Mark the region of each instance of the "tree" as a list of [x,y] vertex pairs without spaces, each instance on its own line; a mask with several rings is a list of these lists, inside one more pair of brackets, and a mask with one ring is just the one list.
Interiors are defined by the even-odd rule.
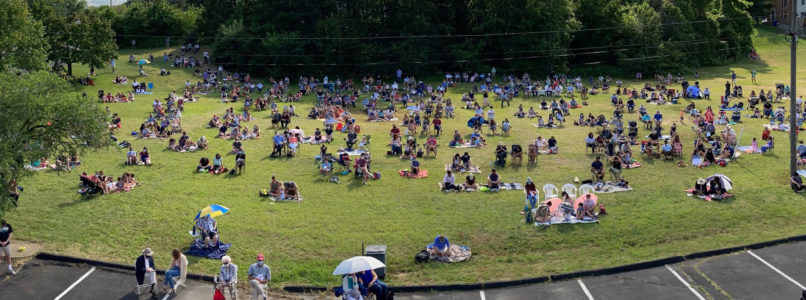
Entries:
[[11,181],[19,179],[32,174],[24,166],[43,157],[78,154],[88,149],[102,147],[108,144],[110,140],[105,132],[105,114],[95,103],[71,91],[69,85],[62,79],[47,71],[38,71],[31,73],[23,73],[19,75],[8,72],[0,73],[0,115],[4,116],[0,126],[0,167],[0,212],[2,214],[14,206],[7,192]]
[[86,3],[82,0],[28,0],[32,13],[36,19],[42,20],[49,45],[48,58],[54,65],[54,69],[59,69],[63,64],[67,66],[67,75],[72,76],[72,64],[81,63],[94,67],[102,67],[105,62],[116,55],[117,46],[114,40],[115,33],[111,28],[111,21],[102,19],[86,9]]
[[44,31],[42,23],[33,19],[28,9],[28,5],[22,0],[11,0],[4,2],[0,8],[0,67],[4,70],[11,68],[18,68],[31,70],[35,70],[44,68],[46,59],[47,43],[44,37]]

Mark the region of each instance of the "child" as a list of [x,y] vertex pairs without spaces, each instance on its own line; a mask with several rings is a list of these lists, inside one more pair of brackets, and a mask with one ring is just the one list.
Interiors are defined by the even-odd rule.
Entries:
[[684,124],[684,118],[685,110],[681,110],[680,112],[680,116],[679,116],[681,124]]
[[759,150],[757,139],[754,137],[752,140],[751,148],[753,152],[758,152]]

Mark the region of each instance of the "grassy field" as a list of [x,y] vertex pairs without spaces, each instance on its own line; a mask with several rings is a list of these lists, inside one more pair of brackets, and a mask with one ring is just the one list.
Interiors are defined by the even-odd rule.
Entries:
[[[156,251],[158,268],[167,265],[171,248],[187,248],[193,239],[187,234],[197,210],[211,203],[231,207],[231,213],[218,218],[222,239],[234,245],[229,253],[244,273],[258,251],[265,254],[274,274],[274,287],[290,284],[334,285],[338,281],[330,273],[341,260],[360,253],[362,244],[388,244],[388,281],[391,285],[457,283],[512,279],[611,266],[784,237],[806,232],[806,221],[799,212],[806,208],[803,196],[793,194],[788,187],[786,134],[777,132],[778,149],[774,155],[745,155],[725,168],[677,167],[673,162],[643,161],[644,167],[623,172],[636,191],[599,196],[611,213],[597,224],[553,226],[541,229],[522,223],[523,192],[517,191],[494,193],[441,193],[437,188],[444,165],[456,151],[446,147],[451,135],[441,136],[439,157],[421,160],[430,177],[423,179],[403,179],[395,173],[408,162],[385,155],[389,123],[360,122],[362,133],[373,134],[374,168],[383,173],[382,179],[364,186],[350,176],[342,177],[342,184],[333,184],[318,175],[313,163],[319,147],[303,145],[298,158],[272,159],[268,112],[255,113],[264,138],[244,142],[248,160],[246,173],[241,176],[215,176],[192,172],[200,157],[228,152],[231,142],[212,138],[217,130],[205,128],[210,117],[233,105],[238,110],[243,103],[221,104],[215,94],[186,105],[182,126],[194,140],[205,134],[210,140],[210,150],[192,153],[166,151],[167,140],[134,140],[126,135],[147,118],[153,98],[165,98],[171,90],[181,91],[185,80],[197,81],[187,69],[177,70],[168,77],[155,76],[163,63],[159,60],[145,68],[152,76],[143,80],[155,83],[154,95],[139,95],[134,103],[108,104],[111,110],[122,115],[124,127],[117,136],[130,141],[136,149],[148,146],[152,153],[153,167],[124,166],[125,150],[113,147],[82,156],[82,166],[71,173],[42,172],[21,182],[25,189],[19,208],[5,217],[16,228],[15,238],[41,242],[47,251],[130,264],[145,245]],[[533,120],[512,118],[518,104],[539,107],[539,100],[519,98],[507,109],[495,108],[499,123],[506,115],[515,127],[510,137],[488,137],[488,143],[526,144],[538,136],[556,136],[561,150],[559,155],[541,156],[537,167],[510,166],[499,171],[504,181],[522,182],[530,175],[539,187],[548,182],[560,186],[577,176],[588,179],[592,156],[584,153],[584,139],[592,128],[535,129]],[[745,92],[773,87],[776,82],[788,82],[790,52],[783,36],[762,30],[755,38],[761,61],[744,60],[734,65],[699,69],[701,86],[710,87],[717,100],[732,68]],[[131,191],[85,199],[76,193],[79,172],[99,170],[115,176],[133,171],[142,185]],[[472,260],[457,264],[416,264],[412,257],[440,233],[448,235],[452,242],[473,247]],[[693,185],[697,178],[723,172],[735,181],[734,199],[722,202],[707,202],[685,196],[684,190]],[[302,203],[273,203],[257,196],[259,188],[267,188],[271,176],[297,182],[305,199]],[[96,86],[83,89],[92,97],[100,89],[117,93],[129,87],[111,84],[114,74],[108,69],[100,70]],[[470,133],[465,123],[473,112],[459,109],[456,119],[444,121],[445,132]],[[220,261],[190,257],[190,272],[217,273]],[[760,135],[764,121],[745,119],[735,130],[744,129],[743,144]],[[607,95],[593,97],[581,112],[612,114]],[[481,149],[467,149],[487,176],[494,145]],[[664,113],[666,129],[688,102],[673,105],[647,107],[653,112],[657,107]],[[124,62],[131,52],[121,49],[117,72],[136,79],[137,66]],[[688,161],[694,135],[688,121],[679,127]],[[310,133],[322,123],[300,117],[291,122]],[[309,95],[297,109],[304,114],[315,101]],[[450,89],[450,97],[456,101],[469,86]],[[758,68],[760,84],[751,85],[749,70]],[[698,108],[718,105],[718,100],[697,101]],[[344,145],[340,132],[330,150]],[[149,54],[145,49],[133,51],[139,60]],[[234,156],[224,155],[225,165],[233,166]],[[87,73],[87,67],[78,66],[75,74]],[[637,119],[637,113],[626,116],[627,120]]]

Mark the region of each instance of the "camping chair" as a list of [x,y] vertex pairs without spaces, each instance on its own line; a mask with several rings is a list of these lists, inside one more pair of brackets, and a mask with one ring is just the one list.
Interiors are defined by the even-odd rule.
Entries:
[[152,82],[150,82],[147,84],[148,90],[153,90],[154,86],[154,83]]
[[[152,282],[147,282],[144,277],[143,284],[136,284],[136,295],[141,295],[145,293],[146,291],[150,291]],[[135,264],[136,266],[136,262],[135,260]],[[155,288],[156,290],[156,285]]]
[[511,155],[514,163],[522,164],[522,158],[523,154],[522,147],[519,145],[512,145]]
[[595,190],[593,186],[589,184],[584,184],[580,186],[579,191],[580,195],[593,194],[594,194],[594,190]]
[[532,164],[536,164],[537,163],[537,159],[538,151],[537,146],[533,144],[532,144],[528,146],[528,163]]
[[559,191],[557,187],[555,185],[551,184],[545,184],[542,189],[544,193],[544,200],[546,200],[559,197]]
[[578,191],[575,185],[569,183],[562,186],[562,191],[567,193],[571,198],[575,199],[577,198],[576,196]]
[[[223,288],[230,288],[230,297],[235,300],[237,293],[237,277],[234,277],[231,283],[227,284],[222,279],[221,281],[218,275],[215,275],[213,281],[214,285],[214,289],[218,289],[221,288],[223,294]],[[265,291],[265,287],[264,285],[264,289]]]

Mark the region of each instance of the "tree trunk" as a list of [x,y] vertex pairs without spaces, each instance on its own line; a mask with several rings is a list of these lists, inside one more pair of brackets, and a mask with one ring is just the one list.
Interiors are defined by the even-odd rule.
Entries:
[[71,77],[72,77],[72,63],[67,63],[67,75]]

